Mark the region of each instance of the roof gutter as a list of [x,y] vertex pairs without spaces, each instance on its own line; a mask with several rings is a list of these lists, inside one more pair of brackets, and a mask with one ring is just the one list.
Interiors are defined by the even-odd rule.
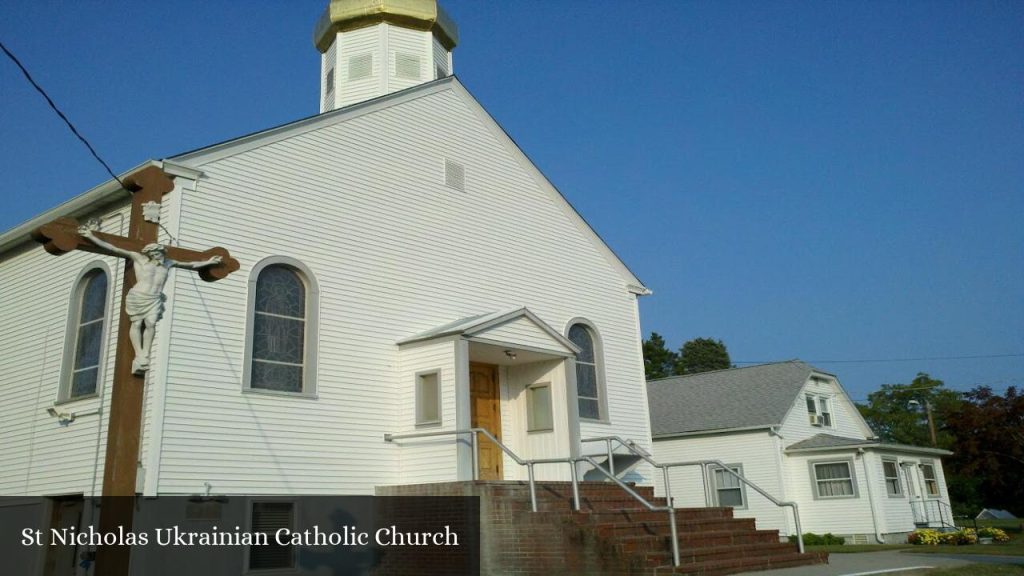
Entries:
[[[115,201],[120,194],[128,194],[115,179],[111,179],[79,195],[16,226],[0,235],[0,255],[32,240],[30,235],[33,230],[57,218],[67,216],[77,216],[91,211],[100,205]],[[162,169],[171,176],[180,176],[192,179],[200,178],[202,172],[188,166],[171,162],[150,159],[119,175],[122,180],[141,169],[154,166]]]

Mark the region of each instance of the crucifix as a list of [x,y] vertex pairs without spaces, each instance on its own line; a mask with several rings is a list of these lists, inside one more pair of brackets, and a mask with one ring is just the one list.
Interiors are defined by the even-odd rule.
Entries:
[[[130,531],[133,519],[142,417],[145,375],[149,367],[149,350],[155,326],[162,312],[165,299],[162,290],[171,267],[197,270],[203,280],[211,282],[224,278],[239,268],[239,264],[224,248],[216,247],[202,252],[158,244],[159,212],[162,197],[174,188],[172,178],[155,166],[149,166],[124,179],[125,188],[132,194],[131,212],[127,238],[97,231],[95,225],[82,226],[73,218],[59,218],[36,229],[32,235],[50,254],[59,255],[78,250],[121,257],[127,260],[124,271],[108,429],[102,497],[116,496],[121,498],[104,498],[100,518],[100,531],[115,531],[120,526]],[[130,548],[126,546],[102,546],[97,551],[97,574],[116,576],[128,574]]]

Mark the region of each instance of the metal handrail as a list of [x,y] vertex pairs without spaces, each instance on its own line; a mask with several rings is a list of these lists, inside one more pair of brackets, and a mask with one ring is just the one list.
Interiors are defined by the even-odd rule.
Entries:
[[[955,519],[950,504],[940,499],[922,499],[920,500],[911,500],[909,503],[913,511],[915,506],[919,506],[922,512],[926,523],[931,524],[932,520],[930,513],[930,505],[934,504],[938,514],[938,523],[943,527],[947,527],[956,528]],[[947,523],[942,509],[944,505],[949,511],[950,522]]]
[[[701,470],[702,483],[704,487],[705,504],[710,507],[710,498],[707,480],[707,466],[715,466],[722,469],[756,491],[778,507],[790,507],[793,512],[799,552],[805,553],[798,503],[791,501],[780,501],[759,486],[733,470],[720,460],[700,460],[681,462],[659,463],[635,446],[635,443],[617,436],[607,436],[605,437],[592,438],[581,441],[606,441],[610,451],[611,442],[616,441],[624,447],[653,466],[662,470],[665,486],[666,499],[670,507],[674,507],[674,501],[671,494],[671,487],[669,473],[669,468],[688,466],[699,466]],[[607,472],[594,464],[603,473]]]
[[574,511],[581,511],[581,499],[579,493],[579,480],[577,466],[577,462],[587,462],[651,511],[666,511],[669,515],[674,566],[680,566],[678,535],[675,508],[670,505],[662,507],[650,503],[634,490],[615,476],[607,472],[590,457],[586,456],[574,458],[548,459],[522,459],[487,430],[482,428],[471,428],[459,430],[398,434],[384,433],[384,441],[390,443],[396,440],[431,437],[471,434],[473,461],[473,479],[478,480],[478,447],[477,434],[483,434],[518,464],[527,466],[532,511],[537,512],[537,505],[534,466],[538,464],[568,464],[570,468]]
[[[651,503],[621,480],[608,471],[604,470],[592,457],[587,456],[584,456],[573,459],[578,462],[587,462],[648,509],[655,512],[663,511],[669,514],[673,559],[673,566],[680,566],[680,558],[677,527],[675,508],[670,504],[666,506],[658,506]],[[576,488],[577,480],[575,472],[573,475],[574,496],[576,497],[576,509],[579,510],[579,505],[578,492]]]
[[[473,480],[479,480],[478,443],[478,434],[483,434],[518,464],[527,467],[529,488],[532,512],[538,512],[537,504],[536,489],[534,466],[538,464],[569,464],[572,469],[572,477],[576,479],[576,472],[572,460],[568,458],[560,459],[540,459],[526,460],[521,458],[486,429],[482,428],[470,428],[459,430],[396,434],[384,433],[384,441],[390,443],[396,440],[443,436],[471,434]],[[573,488],[576,505],[578,511],[578,490],[574,482]]]

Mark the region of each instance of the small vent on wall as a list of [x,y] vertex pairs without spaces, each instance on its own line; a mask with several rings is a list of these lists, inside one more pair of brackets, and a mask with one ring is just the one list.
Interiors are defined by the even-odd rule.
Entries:
[[406,79],[419,80],[421,75],[420,66],[420,59],[417,55],[401,53],[396,53],[395,58],[395,73],[398,78]]
[[372,75],[372,54],[367,53],[353,56],[348,59],[348,80],[357,80],[367,78]]
[[334,81],[335,71],[332,67],[327,73],[325,80],[325,95],[329,95],[333,92],[334,88]]
[[445,158],[445,185],[460,191],[465,191],[465,169],[463,165]]
[[444,68],[440,66],[436,66],[436,79],[447,77],[448,74]]

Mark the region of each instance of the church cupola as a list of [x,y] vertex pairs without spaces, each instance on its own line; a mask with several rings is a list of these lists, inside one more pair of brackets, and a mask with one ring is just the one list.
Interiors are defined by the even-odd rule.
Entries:
[[320,111],[324,112],[391,93],[453,74],[451,53],[458,41],[457,27],[436,0],[332,0],[316,25],[313,42],[322,55],[321,72]]

